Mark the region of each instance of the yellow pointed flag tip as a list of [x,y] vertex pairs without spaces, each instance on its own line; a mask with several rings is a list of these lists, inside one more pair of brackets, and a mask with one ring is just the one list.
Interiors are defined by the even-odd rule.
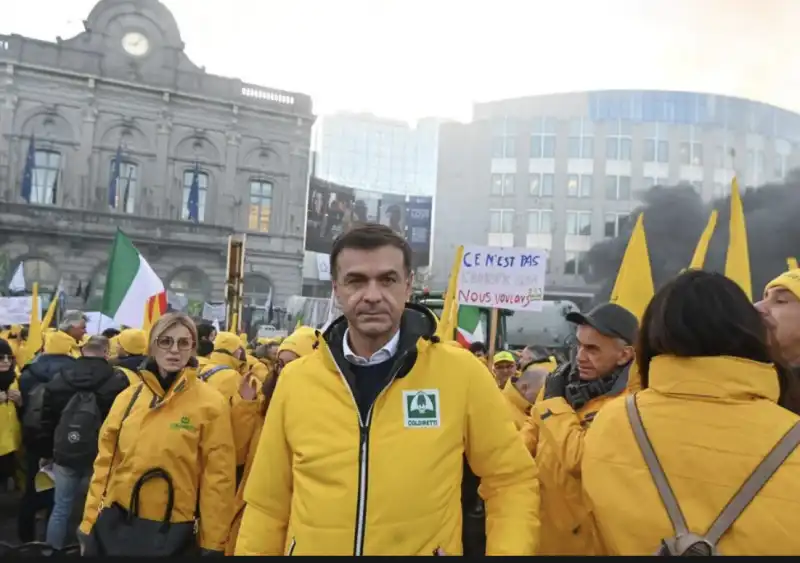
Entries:
[[798,262],[796,258],[792,257],[789,257],[785,260],[787,260],[787,271],[791,271],[797,269],[798,269]]
[[38,283],[34,282],[32,290],[31,301],[31,310],[29,322],[28,338],[19,353],[18,364],[23,366],[32,360],[43,346],[43,340],[42,327],[40,319],[40,312],[38,290]]
[[644,226],[644,211],[638,217],[627,246],[611,295],[610,301],[627,309],[640,320],[645,309],[654,295],[654,288],[651,267]]
[[457,302],[458,280],[465,246],[461,245],[457,248],[444,299],[442,314],[436,330],[435,334],[442,342],[446,342],[455,340],[455,331],[457,327],[457,314],[458,306]]
[[713,210],[710,216],[707,224],[699,240],[690,264],[689,269],[703,269],[710,241],[715,230],[718,217],[718,210]]
[[734,175],[731,187],[731,210],[729,236],[724,275],[738,284],[748,297],[752,301],[752,280],[750,268],[749,253],[745,217],[737,179]]

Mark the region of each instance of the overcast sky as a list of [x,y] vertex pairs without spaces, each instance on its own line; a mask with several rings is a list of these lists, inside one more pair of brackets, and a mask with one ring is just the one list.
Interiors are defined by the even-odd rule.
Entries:
[[[468,120],[473,102],[534,94],[600,88],[652,88],[703,91],[747,97],[800,111],[800,46],[795,31],[800,12],[799,0],[462,0],[162,0],[176,17],[189,57],[212,73],[239,77],[249,82],[313,95],[316,113],[352,110],[411,120],[430,115]],[[4,9],[0,21],[0,33],[15,33],[48,40],[77,35],[95,0],[6,0],[14,9]]]

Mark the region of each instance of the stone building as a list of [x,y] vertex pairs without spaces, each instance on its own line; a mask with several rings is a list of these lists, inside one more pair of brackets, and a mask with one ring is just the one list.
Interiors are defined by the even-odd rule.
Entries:
[[[300,293],[302,281],[303,235],[311,129],[314,119],[311,100],[307,95],[270,89],[207,73],[187,57],[175,17],[158,0],[100,0],[84,22],[85,31],[72,38],[47,42],[15,35],[0,36],[0,281],[7,283],[21,261],[28,286],[37,280],[43,290],[53,289],[61,279],[73,305],[96,310],[102,297],[110,243],[118,227],[130,237],[166,284],[173,301],[192,304],[221,300],[226,266],[227,237],[233,233],[247,233],[245,293],[253,306],[262,306],[273,288],[274,303],[281,306],[289,295]],[[22,181],[31,145],[36,155],[30,202],[22,198]],[[198,221],[188,220],[187,199],[195,177],[199,185]],[[110,197],[113,177],[115,200]]]

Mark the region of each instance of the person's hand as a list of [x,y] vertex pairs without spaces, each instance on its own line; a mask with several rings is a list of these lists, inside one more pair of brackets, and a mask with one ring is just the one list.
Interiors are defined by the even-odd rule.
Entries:
[[570,364],[566,364],[561,368],[556,370],[549,375],[547,377],[544,384],[544,393],[543,397],[545,400],[558,397],[565,397],[567,381],[568,375],[570,371]]
[[5,392],[0,391],[0,403],[4,403],[7,402],[8,398],[7,393]]
[[22,403],[22,399],[20,391],[13,389],[9,389],[7,393],[7,398],[19,407]]
[[433,555],[436,556],[446,556],[446,555],[445,551],[441,548],[438,547],[434,550]]
[[249,372],[242,377],[239,389],[239,394],[242,399],[246,401],[254,401],[257,395],[257,386],[254,381],[254,376]]

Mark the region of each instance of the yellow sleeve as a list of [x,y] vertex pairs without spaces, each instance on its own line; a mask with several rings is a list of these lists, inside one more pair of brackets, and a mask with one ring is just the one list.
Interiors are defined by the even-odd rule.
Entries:
[[563,397],[555,397],[542,401],[537,401],[531,412],[531,420],[539,427],[539,442],[547,441],[551,446],[550,450],[554,452],[563,471],[576,478],[581,478],[581,461],[583,456],[585,431],[577,414]]
[[291,365],[278,380],[274,394],[268,409],[255,457],[245,486],[244,497],[246,505],[235,549],[235,555],[283,555],[286,539],[293,488],[292,455],[286,439],[285,426],[287,391],[287,372],[291,371]]
[[252,439],[260,413],[261,401],[257,400],[248,401],[241,399],[234,402],[231,408],[231,418],[234,440],[236,451],[236,465],[237,467],[245,464]]
[[481,480],[479,492],[486,505],[486,555],[535,555],[538,544],[539,523],[539,486],[535,462],[525,448],[508,416],[504,398],[492,379],[486,377],[481,368],[476,365],[476,371],[470,373],[468,391],[466,453],[470,467]]
[[136,388],[130,387],[117,396],[101,428],[98,446],[98,454],[94,462],[92,475],[86,499],[82,522],[79,528],[85,534],[89,534],[97,518],[103,494],[109,478],[117,437],[125,412],[132,403]]
[[221,402],[217,416],[204,425],[201,446],[201,455],[202,473],[200,479],[199,501],[200,529],[200,546],[205,549],[223,552],[232,518],[236,489],[234,437],[231,422],[230,408]]
[[529,416],[523,425],[520,431],[520,435],[526,448],[532,457],[535,458],[537,450],[539,438],[539,428],[535,421]]

